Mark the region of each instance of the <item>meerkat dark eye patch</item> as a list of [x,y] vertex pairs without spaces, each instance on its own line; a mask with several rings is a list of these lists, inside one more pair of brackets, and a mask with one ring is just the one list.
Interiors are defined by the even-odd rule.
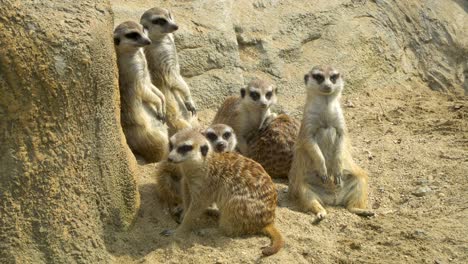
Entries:
[[246,90],[245,89],[241,89],[241,97],[244,98],[246,94]]
[[202,156],[206,156],[208,152],[208,148],[209,149],[207,145],[204,145],[200,147],[200,149]]
[[189,145],[183,145],[177,148],[177,152],[180,154],[184,154],[192,150],[193,150],[193,146]]
[[137,40],[140,36],[141,35],[135,32],[131,32],[133,33],[129,33],[125,34],[125,37],[129,39]]
[[115,39],[114,37],[114,44],[118,46],[120,44],[120,40],[117,36]]
[[173,146],[172,142],[169,142],[169,151],[172,151],[173,150]]
[[227,140],[231,137],[232,133],[228,131],[224,133],[223,136],[224,139]]
[[256,101],[260,98],[260,94],[257,92],[250,92],[249,94],[252,99],[252,100]]
[[319,84],[322,83],[324,80],[324,76],[321,74],[312,74],[312,78],[316,80],[318,84],[319,82]]
[[339,74],[335,74],[331,75],[330,79],[332,83],[336,83],[337,79],[339,78]]
[[273,94],[271,91],[266,93],[266,97],[268,100],[271,99],[271,98]]
[[153,24],[162,26],[166,24],[167,24],[167,20],[163,18],[159,18],[152,20],[152,22]]
[[215,133],[209,132],[207,134],[206,132],[206,136],[210,141],[214,141],[217,140],[218,137]]

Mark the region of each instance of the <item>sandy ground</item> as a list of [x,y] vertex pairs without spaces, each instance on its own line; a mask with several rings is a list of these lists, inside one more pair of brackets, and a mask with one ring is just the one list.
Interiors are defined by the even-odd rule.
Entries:
[[[260,248],[270,242],[267,237],[257,236],[230,238],[221,235],[213,221],[203,221],[202,231],[194,232],[181,242],[158,235],[162,230],[177,227],[175,223],[161,206],[155,196],[154,165],[141,166],[141,172],[138,179],[143,203],[138,218],[130,232],[110,234],[108,241],[113,241],[108,247],[118,263],[468,263],[468,105],[466,97],[440,94],[423,87],[411,87],[389,88],[364,91],[344,96],[342,100],[353,146],[353,151],[356,161],[369,172],[369,206],[376,210],[377,216],[367,219],[356,216],[341,208],[328,207],[328,218],[317,225],[312,224],[313,216],[299,211],[287,200],[287,181],[276,181],[279,194],[279,203],[277,211],[277,223],[286,240],[286,245],[277,255],[262,258]],[[285,108],[301,110],[303,94],[296,98],[280,99],[280,103],[300,101]],[[202,123],[208,124],[214,114],[214,109],[199,113]],[[301,116],[301,111],[293,111],[297,118]]]

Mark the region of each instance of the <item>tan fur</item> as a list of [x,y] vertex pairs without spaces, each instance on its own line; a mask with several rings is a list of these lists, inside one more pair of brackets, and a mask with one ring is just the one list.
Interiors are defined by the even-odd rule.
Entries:
[[[269,81],[258,79],[254,79],[246,87],[241,89],[241,96],[232,96],[227,98],[219,109],[215,117],[212,122],[212,124],[225,124],[233,128],[238,140],[238,148],[241,153],[246,153],[248,148],[246,140],[246,136],[250,135],[253,131],[258,131],[264,124],[273,119],[276,115],[270,112],[270,107],[276,103],[277,97],[276,98],[277,90]],[[251,92],[256,92],[260,95],[258,100],[253,100],[251,96]],[[265,95],[269,92],[273,95],[268,99]]]
[[[168,10],[160,8],[153,8],[146,11],[141,17],[140,22],[148,31],[148,35],[152,42],[152,44],[145,47],[145,53],[147,58],[152,80],[155,85],[159,87],[166,97],[166,108],[169,133],[171,135],[180,130],[192,126],[199,126],[195,112],[195,105],[192,99],[189,87],[181,75],[176,48],[174,42],[173,34],[178,28],[172,15]],[[166,21],[162,25],[152,23],[158,19]]]
[[252,133],[253,135],[247,137],[248,150],[244,155],[260,163],[272,178],[287,178],[291,167],[294,151],[294,144],[298,135],[300,125],[298,121],[291,117],[285,114],[281,114],[261,129]]
[[[349,211],[362,216],[370,216],[375,213],[367,209],[367,174],[358,166],[354,162],[350,154],[344,117],[339,101],[343,87],[343,81],[338,71],[330,66],[316,66],[305,76],[307,95],[303,118],[298,138],[295,145],[294,157],[289,177],[289,192],[292,197],[298,199],[299,203],[303,210],[313,212],[319,220],[325,218],[326,212],[322,205],[338,205],[345,206]],[[323,77],[323,82],[316,80],[321,76]],[[332,82],[333,76],[337,77],[335,83]]]
[[[271,237],[272,242],[271,246],[267,247],[262,251],[264,255],[271,255],[280,250],[284,243],[281,235],[274,225],[277,194],[275,187],[270,177],[258,163],[233,152],[218,153],[211,151],[209,141],[194,129],[179,132],[169,139],[173,147],[168,160],[179,165],[183,174],[183,181],[187,184],[183,191],[184,205],[187,209],[182,222],[175,232],[179,236],[195,228],[195,221],[214,201],[220,210],[219,226],[229,236],[248,234],[264,233]],[[180,151],[185,146],[191,146],[190,150],[184,152]]]
[[180,222],[181,215],[183,211],[182,190],[182,174],[179,168],[175,164],[165,161],[163,161],[158,164],[158,167],[156,173],[156,192],[159,200],[168,211],[171,216],[176,222]]
[[[141,156],[148,162],[157,162],[164,158],[167,154],[168,137],[167,132],[167,128],[163,123],[165,116],[165,96],[152,84],[148,70],[146,59],[143,52],[142,47],[149,44],[150,41],[145,34],[141,25],[134,22],[129,21],[121,24],[114,30],[114,39],[119,71],[119,83],[121,103],[121,124],[128,143],[133,152]],[[135,39],[128,38],[128,34],[137,34],[139,37]]]

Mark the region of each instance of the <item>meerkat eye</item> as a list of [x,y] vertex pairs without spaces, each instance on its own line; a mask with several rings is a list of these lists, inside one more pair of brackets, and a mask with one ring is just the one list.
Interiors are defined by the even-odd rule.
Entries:
[[331,74],[330,80],[333,82],[331,83],[336,83],[337,79],[339,78],[339,74],[334,74],[332,76]]
[[184,154],[192,150],[193,150],[193,146],[189,145],[183,145],[177,148],[177,152],[180,154]]
[[224,133],[223,136],[224,139],[227,140],[230,138],[232,133],[228,131]]
[[319,82],[319,84],[322,83],[324,80],[324,76],[321,74],[312,74],[312,78],[316,80],[318,84]]
[[140,36],[138,33],[134,32],[130,33],[125,34],[125,37],[129,39],[137,40]]
[[166,24],[167,22],[167,20],[163,18],[158,18],[151,21],[153,22],[151,23],[162,26]]
[[204,156],[206,156],[208,152],[209,149],[207,145],[204,145],[200,147],[201,154]]
[[210,132],[206,134],[206,136],[210,141],[214,141],[217,140],[218,136],[214,133]]
[[266,93],[266,97],[268,100],[271,99],[271,98],[273,94],[270,90],[269,92]]
[[257,92],[250,92],[250,94],[249,94],[252,99],[252,100],[256,101],[260,98],[260,94]]

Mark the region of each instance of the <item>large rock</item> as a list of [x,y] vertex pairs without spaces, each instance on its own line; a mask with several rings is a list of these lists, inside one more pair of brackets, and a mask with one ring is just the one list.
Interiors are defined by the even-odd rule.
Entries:
[[138,209],[139,198],[134,177],[136,163],[126,144],[120,125],[117,74],[112,38],[113,21],[108,2],[87,0],[83,1],[26,1],[4,0],[0,9],[0,143],[0,251],[0,263],[109,263],[110,257],[106,249],[106,233],[116,227],[125,228],[131,224]]
[[467,70],[468,41],[464,26],[467,22],[467,1],[433,1],[429,0],[393,1],[376,0],[370,1],[358,0],[300,1],[292,0],[184,1],[170,4],[166,1],[132,1],[112,0],[112,4],[118,22],[128,19],[138,20],[143,11],[155,5],[171,9],[182,29],[175,34],[180,56],[182,71],[192,88],[192,92],[201,109],[213,108],[222,102],[218,99],[232,93],[237,93],[237,89],[255,75],[274,80],[282,91],[281,101],[298,101],[295,105],[288,104],[285,108],[297,115],[302,106],[303,82],[303,74],[316,64],[331,63],[342,69],[346,76],[348,85],[346,91],[358,91],[421,84],[438,91],[461,93],[467,86],[465,79]]

